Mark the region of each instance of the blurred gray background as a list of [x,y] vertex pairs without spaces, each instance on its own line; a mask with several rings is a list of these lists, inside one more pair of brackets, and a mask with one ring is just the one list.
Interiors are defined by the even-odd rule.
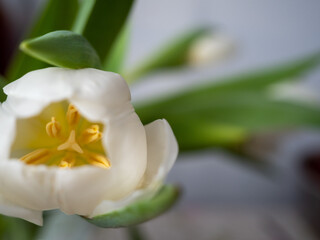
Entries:
[[[300,155],[310,148],[318,148],[320,140],[319,134],[308,131],[289,135],[278,140],[276,150],[268,156],[268,160],[273,162],[274,166],[272,178],[236,162],[234,157],[219,151],[206,151],[181,156],[169,176],[168,181],[180,183],[184,190],[184,197],[179,207],[184,210],[180,218],[171,213],[169,218],[164,217],[147,224],[149,236],[154,236],[154,232],[158,233],[154,239],[233,239],[255,240],[260,239],[317,239],[301,218],[297,209],[299,176],[295,168]],[[231,38],[236,46],[234,55],[212,66],[160,74],[133,88],[133,100],[141,99],[199,82],[213,76],[217,77],[239,73],[258,68],[276,65],[320,50],[320,0],[241,0],[165,0],[161,1],[151,0],[139,0],[132,15],[133,24],[131,50],[127,61],[128,66],[135,64],[164,42],[179,33],[196,26],[207,25]],[[306,77],[302,82],[316,90],[320,90],[320,70]],[[158,229],[162,224],[173,231],[164,232]],[[166,224],[170,219],[173,224]],[[177,227],[177,217],[180,222]]]
[[[215,65],[195,69],[159,74],[148,81],[133,87],[133,100],[144,98],[165,92],[191,84],[196,84],[213,76],[222,76],[234,74],[268,66],[274,66],[282,62],[286,62],[320,50],[320,13],[320,1],[314,0],[287,0],[283,1],[271,0],[244,0],[240,1],[232,0],[165,0],[161,1],[151,0],[139,0],[136,5],[132,15],[132,40],[127,65],[134,65],[163,43],[179,33],[196,26],[203,25],[208,25],[230,37],[236,46],[235,54]],[[229,203],[236,202],[255,204],[259,202],[266,204],[273,204],[279,202],[293,201],[292,191],[285,186],[281,187],[281,183],[272,180],[233,161],[232,156],[228,156],[224,153],[215,151],[209,151],[202,153],[193,153],[187,156],[181,156],[170,175],[170,180],[181,183],[186,190],[185,201],[199,201]],[[270,161],[278,161],[279,168],[293,168],[294,157],[318,140],[317,134],[308,132],[292,135],[279,142],[282,147],[270,157]],[[315,72],[306,77],[304,83],[318,90],[320,89],[320,72]],[[292,161],[283,159],[292,157]]]
[[[299,176],[295,168],[300,157],[306,150],[319,147],[320,139],[319,135],[310,131],[303,131],[281,138],[275,143],[276,149],[267,157],[275,166],[271,177],[240,164],[231,156],[218,150],[213,150],[180,156],[167,181],[180,183],[184,190],[184,196],[180,205],[182,215],[170,213],[170,217],[163,217],[145,225],[151,237],[157,231],[155,239],[233,239],[237,240],[276,239],[317,239],[310,231],[297,209]],[[207,25],[231,38],[236,46],[234,55],[212,66],[160,74],[133,88],[133,100],[142,99],[203,81],[213,76],[219,77],[243,72],[254,69],[269,66],[295,59],[320,50],[320,0],[241,0],[165,0],[161,1],[151,0],[139,0],[136,5],[132,17],[133,22],[131,47],[127,62],[128,66],[135,64],[164,42],[179,33],[196,26]],[[306,77],[302,82],[316,91],[320,90],[320,70]],[[160,225],[166,225],[170,230],[163,232]]]

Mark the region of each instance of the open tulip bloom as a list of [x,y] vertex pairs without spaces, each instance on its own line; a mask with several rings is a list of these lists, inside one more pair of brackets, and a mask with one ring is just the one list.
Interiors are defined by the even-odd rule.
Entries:
[[121,209],[139,200],[152,198],[159,189],[166,175],[171,168],[177,156],[178,150],[177,142],[169,125],[166,120],[158,120],[143,126],[132,105],[129,88],[123,78],[118,74],[90,68],[75,70],[53,67],[31,72],[5,87],[4,91],[7,95],[7,99],[0,108],[0,213],[10,216],[21,218],[42,226],[42,210],[59,209],[67,214],[75,214],[91,218]]

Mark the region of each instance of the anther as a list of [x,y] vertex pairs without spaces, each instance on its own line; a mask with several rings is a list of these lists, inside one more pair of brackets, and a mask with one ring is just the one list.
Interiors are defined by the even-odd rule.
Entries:
[[61,127],[60,123],[56,121],[55,117],[52,117],[50,122],[46,124],[46,131],[49,136],[55,138],[55,137],[59,137],[61,132]]
[[102,138],[102,134],[99,130],[99,125],[92,125],[83,132],[80,138],[81,145],[82,144],[87,144],[98,141],[99,140]]
[[105,168],[107,169],[111,167],[111,165],[107,157],[103,155],[94,153],[89,152],[91,153],[86,153],[87,157],[88,157],[87,159],[88,163],[89,163],[95,166]]
[[70,126],[73,127],[78,123],[81,116],[80,115],[77,109],[74,105],[70,104],[69,104],[66,116],[67,118],[67,120]]
[[59,167],[64,168],[69,168],[73,167],[76,161],[74,157],[72,156],[68,156],[67,154],[67,156],[63,158],[60,162]]
[[34,151],[27,154],[20,159],[25,162],[27,164],[39,164],[43,163],[48,160],[48,159],[50,156],[50,150],[46,149],[38,149]]

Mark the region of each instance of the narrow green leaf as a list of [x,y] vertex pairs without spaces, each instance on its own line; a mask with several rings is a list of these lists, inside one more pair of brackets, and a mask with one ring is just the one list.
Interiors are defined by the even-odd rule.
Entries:
[[30,55],[38,59],[48,63],[56,66],[76,69],[89,67],[94,68],[100,68],[101,64],[98,55],[90,44],[85,38],[78,34],[68,31],[56,31],[44,35],[40,37],[29,40],[25,40],[20,46],[21,50]]
[[[36,20],[36,21],[30,32],[26,37],[31,38],[37,37],[52,31],[59,30],[70,30],[78,9],[78,0],[48,0],[47,4],[46,4],[44,9]],[[20,77],[26,73],[33,70],[49,66],[43,62],[26,55],[22,52],[17,52],[17,53],[12,62],[7,73],[8,80],[12,81]]]
[[96,0],[92,0],[88,1],[83,0],[80,5],[79,10],[73,25],[72,27],[72,31],[79,34],[82,34],[87,23],[94,8],[96,4]]
[[173,102],[165,106],[146,109],[135,108],[142,122],[147,123],[159,118],[164,118],[168,120],[176,136],[179,143],[180,150],[185,150],[211,147],[215,146],[224,147],[234,146],[243,142],[253,134],[261,132],[286,128],[287,129],[301,127],[320,127],[320,109],[315,107],[296,103],[281,101],[276,101],[269,98],[268,95],[260,92],[255,93],[251,92],[232,92],[224,95],[206,96],[200,96],[191,98],[182,104]]
[[320,55],[319,53],[288,63],[282,64],[257,71],[237,75],[213,81],[208,81],[204,84],[200,84],[191,88],[175,93],[169,96],[166,96],[146,102],[136,104],[142,112],[160,108],[165,108],[168,106],[173,106],[172,104],[184,106],[186,101],[192,100],[196,103],[197,98],[205,96],[212,97],[218,96],[222,97],[225,96],[229,98],[233,95],[232,91],[264,91],[270,85],[286,81],[293,81],[320,65]]
[[166,68],[181,66],[187,64],[187,57],[189,53],[190,46],[198,39],[204,36],[210,32],[210,29],[206,28],[200,28],[188,32],[164,45],[159,50],[154,53],[150,54],[150,56],[137,67],[125,74],[125,78],[130,82],[133,82],[146,75],[154,71]]
[[115,42],[115,43],[111,50],[109,58],[107,58],[104,64],[104,70],[119,73],[121,73],[128,48],[129,42],[129,25],[126,25],[122,30]]
[[297,78],[311,70],[319,66],[320,62],[320,51],[318,53],[306,56],[300,59],[295,60],[287,63],[281,63],[272,67],[267,68],[245,74],[242,74],[218,81],[214,83],[199,89],[198,90],[197,94],[204,90],[206,92],[214,90],[216,92],[224,90],[250,90],[248,89],[256,90],[261,89],[276,83],[287,81],[297,80]]
[[91,223],[96,225],[100,227],[109,228],[129,227],[130,226],[136,225],[151,219],[154,218],[163,213],[171,207],[177,200],[179,196],[179,191],[176,187],[169,185],[164,185],[160,190],[152,199],[144,200],[139,201],[131,205],[119,210],[103,215],[97,216],[91,219],[86,219]]
[[115,40],[123,27],[134,1],[135,0],[93,0],[91,1],[84,1],[73,28],[74,31],[82,35],[88,39],[88,40],[96,50],[100,58],[104,62],[109,57]]

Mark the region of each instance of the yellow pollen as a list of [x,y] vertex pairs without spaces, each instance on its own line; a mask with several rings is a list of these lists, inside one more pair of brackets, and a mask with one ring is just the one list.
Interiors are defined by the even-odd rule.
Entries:
[[50,122],[46,124],[46,131],[49,136],[54,138],[55,137],[59,137],[61,132],[61,127],[60,123],[56,121],[55,117],[52,117]]
[[78,123],[80,119],[80,115],[77,109],[74,105],[70,104],[69,104],[66,116],[67,116],[67,120],[70,126],[73,127]]
[[108,159],[108,158],[103,155],[90,152],[91,153],[86,153],[87,158],[88,157],[87,161],[91,164],[95,166],[96,166],[108,169],[109,167],[110,169],[111,165]]
[[69,150],[77,152],[82,154],[83,152],[83,151],[79,145],[76,141],[75,136],[75,130],[72,130],[70,133],[69,137],[66,142],[58,146],[57,149],[59,151],[65,150]]
[[27,164],[40,164],[45,162],[50,156],[50,150],[48,149],[38,149],[25,155],[20,159],[25,162]]
[[92,143],[97,141],[101,139],[102,138],[102,134],[99,130],[99,126],[97,125],[93,125],[91,126],[83,132],[80,138],[80,143],[85,145],[86,144]]

